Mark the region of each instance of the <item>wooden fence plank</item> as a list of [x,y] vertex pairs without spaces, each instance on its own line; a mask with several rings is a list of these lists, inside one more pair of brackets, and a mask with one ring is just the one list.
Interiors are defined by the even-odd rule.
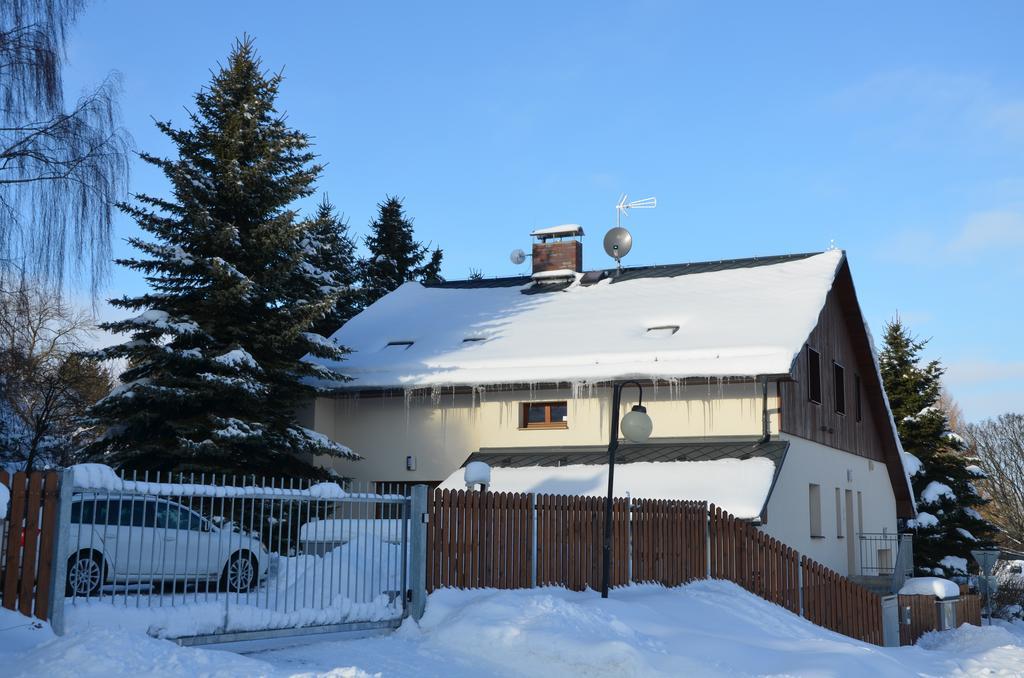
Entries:
[[34,606],[35,616],[43,620],[48,620],[49,604],[51,594],[50,587],[50,579],[55,557],[54,551],[55,535],[58,527],[57,522],[57,516],[59,504],[59,491],[60,475],[54,471],[45,473],[43,489],[43,504],[42,529],[39,545],[39,564]]
[[17,602],[17,596],[22,557],[21,539],[25,509],[27,489],[27,475],[23,472],[16,472],[11,479],[8,517],[9,525],[8,531],[6,568],[3,593],[3,608],[14,610]]

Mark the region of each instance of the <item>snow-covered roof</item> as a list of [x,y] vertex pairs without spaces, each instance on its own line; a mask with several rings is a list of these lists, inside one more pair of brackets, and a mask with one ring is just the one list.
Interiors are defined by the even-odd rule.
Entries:
[[958,585],[950,580],[938,577],[916,577],[905,580],[907,581],[899,591],[899,595],[932,595],[940,599],[955,598],[960,595],[960,590]]
[[[616,495],[623,496],[627,493],[636,498],[708,501],[740,518],[751,519],[759,516],[766,502],[775,473],[775,464],[763,456],[747,459],[720,459],[712,461],[638,462],[616,465],[615,472]],[[605,496],[607,489],[607,465],[572,464],[558,467],[547,466],[492,468],[490,491],[503,492],[597,496]],[[452,490],[465,489],[464,469],[460,468],[449,476],[439,487]]]
[[[578,280],[562,290],[524,295],[530,280],[514,286],[483,284],[479,287],[425,286],[415,282],[407,283],[370,306],[333,335],[332,340],[352,350],[344,361],[330,365],[354,380],[343,385],[349,388],[422,387],[516,383],[591,382],[627,378],[674,378],[786,374],[816,322],[844,255],[834,250],[808,256],[780,258],[779,263],[699,266],[696,273],[672,274],[679,266],[641,276],[632,271],[588,285]],[[675,333],[648,333],[649,327],[679,326]],[[403,351],[388,347],[389,341],[413,341]]]

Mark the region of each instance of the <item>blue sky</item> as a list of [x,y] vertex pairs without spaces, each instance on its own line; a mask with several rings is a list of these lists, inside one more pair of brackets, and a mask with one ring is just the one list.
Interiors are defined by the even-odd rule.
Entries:
[[[170,153],[152,118],[182,122],[193,95],[243,32],[252,35],[266,66],[286,74],[280,104],[293,126],[312,134],[327,168],[320,185],[362,235],[378,201],[388,193],[403,196],[421,239],[444,247],[446,277],[465,277],[473,267],[493,276],[522,272],[507,260],[512,248],[528,248],[530,229],[569,221],[585,226],[585,266],[608,266],[600,237],[613,222],[618,193],[659,198],[657,210],[636,212],[627,222],[635,237],[629,265],[703,260],[825,249],[831,241],[848,252],[864,313],[876,335],[897,311],[949,368],[947,383],[971,420],[1024,409],[1024,358],[1020,352],[1024,304],[1024,42],[1020,38],[1024,7],[1021,3],[877,2],[838,8],[832,3],[446,3],[234,2],[97,0],[90,5],[71,38],[67,88],[72,95],[116,69],[124,76],[123,118],[140,151]],[[166,183],[153,169],[136,162],[131,190],[165,195]],[[141,279],[119,269],[108,286],[109,296],[142,291]],[[136,230],[123,216],[117,224],[117,255],[130,252],[121,240]]]

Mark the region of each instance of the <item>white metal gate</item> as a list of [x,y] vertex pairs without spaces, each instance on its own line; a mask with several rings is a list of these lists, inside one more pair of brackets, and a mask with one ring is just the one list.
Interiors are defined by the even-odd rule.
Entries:
[[406,615],[409,603],[410,498],[387,487],[355,482],[323,483],[283,479],[165,475],[118,477],[99,465],[93,474],[76,470],[73,491],[63,492],[56,561],[63,572],[65,610],[72,615],[103,617],[113,606],[128,618],[136,614],[152,635],[176,639],[183,644],[235,642],[275,636],[393,627]]

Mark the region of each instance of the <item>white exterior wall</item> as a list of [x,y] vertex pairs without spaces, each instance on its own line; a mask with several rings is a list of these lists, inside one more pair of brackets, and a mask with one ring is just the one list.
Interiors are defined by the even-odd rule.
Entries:
[[[460,467],[468,456],[482,448],[606,445],[608,441],[611,388],[601,387],[589,392],[585,386],[574,394],[571,389],[497,391],[496,387],[476,396],[444,394],[443,390],[429,397],[318,398],[313,408],[313,428],[363,455],[365,459],[354,463],[319,457],[318,462],[350,477],[366,480],[409,481],[441,481]],[[663,383],[656,389],[644,388],[644,403],[654,424],[653,439],[750,437],[761,433],[762,403],[759,384],[751,383],[721,385],[715,383],[670,387]],[[522,402],[568,400],[568,429],[520,429],[520,411]],[[777,397],[772,383],[769,401],[772,432],[778,432]],[[636,403],[637,391],[633,386],[624,389],[621,415]],[[406,470],[406,456],[416,457],[416,471]]]
[[[852,539],[856,566],[853,574],[859,574],[860,545],[857,539],[858,532],[897,534],[896,503],[885,464],[783,433],[781,438],[790,442],[790,447],[768,505],[767,524],[761,529],[806,556],[844,575],[850,574],[848,563],[848,544]],[[820,486],[822,537],[811,537],[810,527],[809,485],[813,483]],[[848,534],[846,519],[845,490],[853,491],[853,534]],[[840,513],[843,519],[843,537],[837,537],[835,488],[841,491]],[[858,512],[857,492],[861,494],[862,525]]]

